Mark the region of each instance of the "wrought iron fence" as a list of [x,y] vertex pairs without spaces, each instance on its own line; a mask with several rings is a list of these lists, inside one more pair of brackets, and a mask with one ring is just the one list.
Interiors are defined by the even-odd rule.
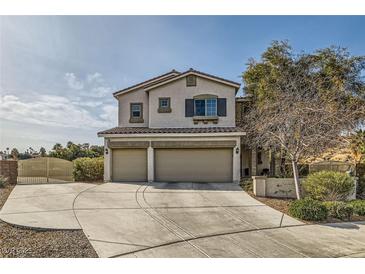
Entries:
[[73,163],[69,161],[61,159],[48,157],[40,157],[36,158],[18,161],[18,176],[17,183],[22,184],[33,184],[54,183],[73,182]]

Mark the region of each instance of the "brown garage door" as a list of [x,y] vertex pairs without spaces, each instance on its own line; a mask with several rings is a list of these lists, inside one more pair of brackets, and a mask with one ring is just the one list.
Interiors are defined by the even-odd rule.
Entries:
[[146,149],[135,148],[133,149],[112,149],[112,181],[147,181],[147,153]]
[[155,180],[163,182],[232,182],[232,148],[210,149],[164,149],[155,149]]

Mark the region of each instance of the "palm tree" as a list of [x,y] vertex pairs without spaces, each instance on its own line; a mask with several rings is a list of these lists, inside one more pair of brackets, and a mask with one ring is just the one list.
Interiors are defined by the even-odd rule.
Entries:
[[11,154],[14,160],[17,160],[19,157],[19,151],[15,148],[14,147],[11,151]]
[[46,157],[47,155],[46,149],[43,147],[41,147],[39,152],[41,156],[42,157]]

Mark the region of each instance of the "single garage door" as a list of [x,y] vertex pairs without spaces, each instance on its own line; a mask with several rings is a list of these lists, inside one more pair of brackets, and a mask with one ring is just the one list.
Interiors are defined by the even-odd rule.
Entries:
[[171,149],[160,148],[155,150],[155,180],[163,182],[232,182],[232,148],[202,149],[191,148]]
[[147,150],[143,148],[134,148],[132,149],[112,149],[112,181],[147,181]]

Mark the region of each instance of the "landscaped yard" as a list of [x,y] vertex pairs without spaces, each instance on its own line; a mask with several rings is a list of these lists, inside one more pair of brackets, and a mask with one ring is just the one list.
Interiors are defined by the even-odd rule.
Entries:
[[[97,257],[97,255],[84,234],[82,230],[75,230],[71,231],[61,230],[44,230],[42,231],[24,228],[15,227],[0,220],[0,257],[16,258],[25,257],[71,257],[75,258],[88,257]],[[13,185],[7,185],[3,188],[0,188],[0,208],[2,207],[10,193],[14,187]]]
[[[318,223],[334,223],[348,221],[348,222],[365,221],[365,217],[363,212],[365,209],[365,204],[363,200],[358,200],[350,202],[335,201],[327,202],[313,201],[318,205],[326,205],[327,209],[327,217],[321,220],[309,220],[301,219],[303,222],[311,224]],[[277,210],[293,217],[297,217],[290,213],[290,208],[291,204],[296,201],[295,199],[285,198],[261,197],[255,196],[253,192],[252,180],[246,179],[241,182],[241,187],[251,196],[261,202]],[[345,217],[341,219],[331,215],[337,214],[335,216],[339,215],[338,205],[342,206],[349,206],[353,209],[350,209],[350,217],[348,218]],[[331,205],[337,206],[337,208],[333,208],[331,213]],[[305,206],[308,207],[308,202],[304,202]],[[356,207],[355,203],[357,203],[358,210],[354,209]],[[313,209],[307,207],[307,211]],[[342,212],[347,209],[341,208]]]

